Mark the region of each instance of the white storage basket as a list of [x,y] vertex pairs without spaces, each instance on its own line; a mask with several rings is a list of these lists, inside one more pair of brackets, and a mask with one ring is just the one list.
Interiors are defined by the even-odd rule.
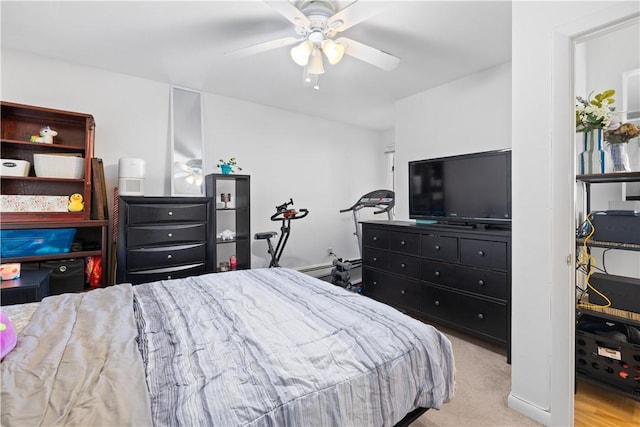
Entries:
[[29,175],[30,168],[30,164],[28,161],[12,159],[0,159],[1,163],[1,176],[20,176],[25,177]]
[[34,154],[34,169],[37,177],[61,178],[80,179],[84,178],[84,158],[76,155],[68,154]]

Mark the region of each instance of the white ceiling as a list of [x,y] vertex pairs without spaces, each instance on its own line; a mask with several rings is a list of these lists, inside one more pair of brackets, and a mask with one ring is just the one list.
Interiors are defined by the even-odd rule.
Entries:
[[393,127],[394,101],[510,60],[511,56],[511,3],[507,1],[389,1],[359,0],[359,7],[370,8],[375,16],[339,34],[398,56],[402,60],[396,70],[384,71],[347,55],[338,65],[325,65],[326,73],[320,77],[320,91],[302,85],[302,69],[291,60],[288,46],[242,58],[224,56],[229,51],[286,36],[295,36],[293,25],[262,0],[232,1],[82,1],[4,1],[0,3],[2,48],[9,48],[111,71],[163,82],[343,122],[375,130],[386,130]]

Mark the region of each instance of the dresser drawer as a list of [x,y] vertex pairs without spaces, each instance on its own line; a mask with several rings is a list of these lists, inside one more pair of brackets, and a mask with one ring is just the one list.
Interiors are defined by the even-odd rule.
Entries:
[[421,246],[421,252],[423,257],[441,260],[452,261],[456,261],[458,258],[458,239],[455,237],[447,237],[435,235],[422,235]]
[[135,269],[152,268],[154,267],[198,263],[206,261],[206,243],[203,242],[194,244],[169,246],[156,246],[127,250],[127,264],[129,269]]
[[456,287],[458,282],[457,269],[460,268],[459,265],[423,259],[421,265],[421,280],[444,286]]
[[367,296],[387,304],[416,311],[420,311],[421,297],[423,286],[418,282],[381,272],[365,269],[363,273],[363,295]]
[[207,222],[207,204],[138,204],[130,206],[128,210],[128,225],[141,224],[145,224],[163,222]]
[[385,251],[364,246],[363,251],[363,264],[370,267],[386,270],[388,269],[389,261],[389,253]]
[[174,243],[206,241],[206,223],[196,223],[194,224],[178,224],[164,225],[142,226],[131,226],[127,228],[127,247],[129,248],[150,245],[170,245]]
[[494,298],[506,300],[508,295],[507,277],[506,273],[483,269],[469,267],[427,260],[422,261],[421,280],[435,284],[478,294]]
[[466,329],[503,341],[507,341],[507,304],[498,303],[429,286],[425,286],[423,294],[423,312],[430,317],[440,319]]
[[382,230],[375,228],[368,227],[366,224],[363,227],[363,246],[367,246],[384,249],[388,249],[389,234],[387,230]]
[[394,273],[413,278],[419,277],[420,273],[420,258],[396,253],[389,253],[388,256],[389,260],[388,265],[388,271]]
[[460,256],[462,264],[507,270],[507,242],[502,242],[468,239],[460,239]]
[[198,263],[189,265],[161,268],[146,270],[127,272],[125,281],[134,284],[138,284],[164,280],[176,279],[199,275],[207,273],[206,263]]
[[393,251],[401,252],[416,255],[420,255],[420,235],[413,233],[399,233],[395,232],[389,234],[389,248]]

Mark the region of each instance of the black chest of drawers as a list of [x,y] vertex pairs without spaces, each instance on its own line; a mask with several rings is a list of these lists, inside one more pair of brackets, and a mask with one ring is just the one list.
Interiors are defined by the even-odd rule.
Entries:
[[213,246],[215,237],[212,225],[212,199],[207,197],[140,197],[122,196],[119,200],[119,225],[117,247],[117,283],[129,282],[135,284],[167,279],[173,279],[213,272]]
[[363,294],[409,313],[505,345],[510,356],[511,292],[511,230],[465,229],[435,225],[418,225],[409,222],[391,221],[363,221]]

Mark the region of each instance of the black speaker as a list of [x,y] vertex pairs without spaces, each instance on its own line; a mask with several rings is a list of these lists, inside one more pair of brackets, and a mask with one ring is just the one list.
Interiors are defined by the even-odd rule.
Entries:
[[73,259],[44,261],[40,263],[40,268],[48,268],[52,269],[49,280],[49,295],[56,295],[64,293],[70,293],[83,291],[85,282],[85,258],[77,258]]
[[[611,307],[622,310],[633,312],[640,312],[640,279],[630,277],[618,276],[609,274],[593,273],[590,280],[592,286],[607,297],[611,302]],[[589,291],[589,302],[595,304],[603,305],[607,302],[603,298],[594,292]]]

